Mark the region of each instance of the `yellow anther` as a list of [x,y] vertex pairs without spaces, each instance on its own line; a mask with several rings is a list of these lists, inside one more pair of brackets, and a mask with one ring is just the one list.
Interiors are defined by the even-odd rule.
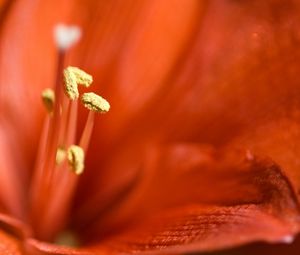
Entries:
[[42,100],[46,108],[49,113],[53,112],[55,100],[55,95],[53,90],[48,88],[44,90],[43,89],[42,96]]
[[73,145],[69,147],[67,153],[67,159],[69,164],[74,172],[78,175],[82,173],[84,169],[84,152],[82,148],[78,146],[74,145]]
[[66,150],[62,147],[58,147],[56,154],[56,164],[59,165],[65,160],[66,156]]
[[108,112],[110,108],[110,104],[105,99],[98,95],[92,92],[88,93],[84,93],[81,98],[82,102],[86,108],[92,111],[103,113],[104,113]]
[[72,100],[79,98],[78,85],[82,85],[86,87],[89,87],[93,80],[92,76],[90,75],[78,68],[69,66],[64,71],[64,75],[65,89],[66,95]]
[[76,81],[76,77],[74,73],[70,70],[67,67],[63,72],[64,76],[65,90],[66,95],[72,100],[78,99],[79,95],[78,86]]
[[82,70],[76,67],[71,67],[71,66],[67,68],[67,69],[74,73],[75,77],[76,75],[76,80],[77,84],[83,85],[85,87],[89,87],[93,81],[93,77]]

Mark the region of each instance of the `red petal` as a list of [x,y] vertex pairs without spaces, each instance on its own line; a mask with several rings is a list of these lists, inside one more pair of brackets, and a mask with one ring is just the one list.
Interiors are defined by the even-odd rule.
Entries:
[[290,109],[291,111],[281,118],[276,119],[276,121],[271,121],[252,130],[250,130],[244,135],[236,139],[235,143],[255,154],[264,155],[269,157],[276,162],[277,162],[293,183],[297,189],[298,195],[300,190],[300,171],[299,173],[300,163],[299,159],[300,151],[300,114],[299,110]]
[[162,148],[155,148],[148,157],[147,166],[152,169],[152,175],[143,175],[141,181],[130,197],[118,206],[111,208],[107,215],[102,215],[96,225],[94,221],[85,232],[85,238],[89,241],[118,234],[120,228],[124,228],[124,234],[111,237],[100,248],[132,251],[139,251],[148,250],[154,252],[159,250],[171,252],[202,251],[223,248],[248,242],[261,240],[273,242],[285,241],[299,230],[299,206],[297,198],[292,186],[279,167],[271,161],[266,159],[253,158],[249,159],[245,153],[234,153],[233,148],[228,155],[222,155],[207,148],[194,145],[180,145],[172,147]]
[[281,221],[266,212],[261,206],[251,205],[245,205],[229,207],[204,207],[195,205],[177,210],[171,210],[167,213],[161,213],[158,217],[147,219],[138,227],[132,231],[123,234],[105,242],[102,246],[98,246],[97,249],[112,250],[116,252],[125,253],[151,252],[157,254],[165,254],[210,251],[227,248],[233,246],[255,241],[280,242],[291,236],[291,228],[283,221]]

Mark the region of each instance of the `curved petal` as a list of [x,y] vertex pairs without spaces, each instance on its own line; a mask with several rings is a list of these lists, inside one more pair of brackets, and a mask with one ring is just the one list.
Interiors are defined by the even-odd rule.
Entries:
[[[88,242],[101,240],[103,249],[131,252],[145,251],[158,252],[172,252],[203,251],[219,249],[254,241],[280,242],[290,238],[299,230],[299,220],[300,206],[295,192],[289,181],[278,166],[268,159],[252,158],[244,152],[235,152],[233,148],[222,153],[214,151],[210,148],[193,145],[178,145],[164,148],[160,146],[152,151],[145,164],[146,169],[141,182],[126,200],[114,207],[96,222],[92,222],[82,233]],[[120,230],[124,229],[121,235]]]
[[[247,154],[230,152],[225,155],[208,152],[195,147],[183,146],[171,147],[164,150],[156,148],[148,161],[148,167],[155,169],[152,176],[146,175],[143,181],[132,194],[131,198],[113,209],[108,213],[107,217],[103,216],[97,223],[93,222],[84,233],[88,242],[97,241],[100,237],[104,239],[98,248],[124,252],[180,253],[195,251],[206,251],[220,249],[255,241],[284,242],[292,238],[299,229],[299,218],[300,208],[296,194],[291,184],[278,166],[268,159],[261,159],[257,157],[249,158]],[[119,234],[120,229],[124,228],[123,233]],[[102,235],[98,235],[100,228]]]
[[245,133],[243,136],[239,137],[235,140],[235,143],[252,153],[255,154],[268,156],[278,163],[282,167],[289,178],[296,188],[298,196],[300,193],[300,175],[299,170],[300,164],[299,160],[300,150],[300,113],[299,109],[291,109],[290,112],[281,118],[269,122]]
[[161,213],[159,217],[150,218],[145,220],[141,225],[130,231],[104,242],[102,246],[97,247],[98,250],[112,250],[116,253],[129,254],[135,253],[139,254],[144,252],[147,254],[151,253],[160,254],[180,254],[190,252],[212,251],[222,249],[255,241],[266,241],[272,243],[277,242],[285,242],[288,238],[292,238],[292,233],[290,228],[283,222],[263,211],[259,206],[251,205],[241,205],[243,206],[223,207],[212,207],[193,206],[177,210],[171,210],[166,213]]

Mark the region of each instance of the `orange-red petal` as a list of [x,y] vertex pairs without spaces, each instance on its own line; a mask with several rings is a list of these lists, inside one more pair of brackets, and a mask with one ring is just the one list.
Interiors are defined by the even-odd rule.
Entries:
[[263,159],[256,156],[251,159],[245,151],[238,152],[232,147],[231,152],[219,152],[201,146],[191,145],[179,145],[171,147],[165,147],[161,146],[152,151],[144,167],[151,167],[152,175],[142,175],[141,179],[127,200],[121,201],[116,207],[111,207],[109,211],[82,231],[87,242],[100,241],[99,249],[134,251],[168,252],[201,251],[219,249],[254,241],[282,242],[290,240],[299,229],[299,206],[298,199],[293,187],[278,165],[268,159]]
[[146,219],[137,228],[106,241],[96,249],[110,250],[116,253],[129,254],[135,253],[172,254],[181,254],[189,252],[213,251],[255,241],[266,241],[271,243],[286,242],[293,238],[291,228],[286,223],[271,215],[265,211],[260,206],[254,205],[243,205],[228,207],[215,206],[207,207],[194,205],[189,207],[181,208],[177,210],[170,210],[165,213],[161,213],[157,216]]

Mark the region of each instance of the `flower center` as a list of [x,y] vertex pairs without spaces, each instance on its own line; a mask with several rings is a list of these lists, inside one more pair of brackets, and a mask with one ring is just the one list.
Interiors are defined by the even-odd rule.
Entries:
[[[91,75],[76,67],[68,67],[63,70],[63,64],[66,47],[73,44],[65,38],[62,39],[64,48],[60,46],[58,41],[59,55],[56,84],[54,90],[47,88],[42,93],[42,99],[47,111],[43,126],[30,192],[30,222],[32,226],[36,237],[42,240],[49,241],[53,241],[62,230],[66,227],[71,203],[80,174],[84,172],[84,160],[90,140],[94,124],[95,114],[108,112],[110,107],[109,103],[104,99],[94,93],[85,93],[80,97],[78,86],[82,85],[88,87],[92,84],[93,80]],[[85,126],[79,140],[76,139],[78,102],[81,102],[89,111]]]

